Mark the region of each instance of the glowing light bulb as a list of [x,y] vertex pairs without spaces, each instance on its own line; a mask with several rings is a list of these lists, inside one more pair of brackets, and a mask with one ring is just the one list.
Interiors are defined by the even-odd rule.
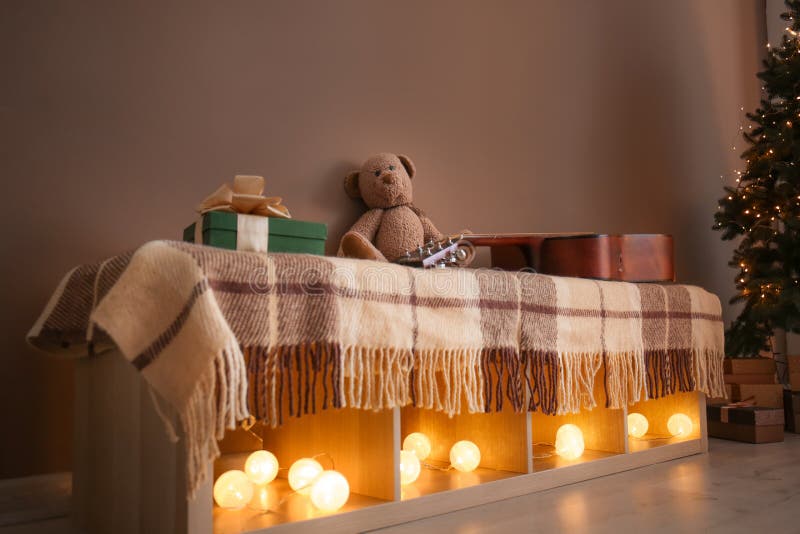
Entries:
[[254,490],[253,486],[246,474],[242,471],[238,470],[230,470],[219,476],[214,485],[213,490],[213,497],[218,506],[232,510],[238,510],[243,508],[249,503],[253,496]]
[[347,502],[350,492],[349,485],[346,478],[338,472],[333,470],[326,470],[317,476],[310,488],[310,498],[315,507],[322,511],[329,512],[333,512],[339,509]]
[[627,416],[628,432],[629,435],[636,438],[642,438],[647,432],[649,425],[647,418],[640,413],[633,412]]
[[400,450],[400,477],[401,485],[405,485],[410,484],[417,480],[421,470],[421,463],[414,450]]
[[323,468],[316,460],[309,458],[301,458],[294,462],[289,470],[288,479],[290,487],[295,491],[303,495],[307,495],[310,493],[312,484],[319,475],[323,472]]
[[405,450],[409,450],[414,451],[417,457],[420,461],[424,461],[431,454],[431,443],[429,438],[424,433],[418,432],[413,432],[404,439],[402,448]]
[[668,419],[667,428],[671,435],[676,437],[685,436],[691,434],[693,427],[692,421],[686,414],[680,413],[675,413]]
[[276,477],[278,472],[279,466],[277,458],[271,452],[264,450],[258,450],[249,455],[245,463],[245,472],[251,482],[257,485],[263,485],[272,482]]
[[556,453],[563,458],[570,460],[578,459],[583,454],[584,448],[584,441],[582,431],[575,424],[564,424],[557,430],[555,444]]
[[480,463],[481,456],[480,451],[476,444],[470,441],[463,440],[455,443],[451,448],[449,455],[452,466],[459,471],[464,472],[470,472],[477,468]]

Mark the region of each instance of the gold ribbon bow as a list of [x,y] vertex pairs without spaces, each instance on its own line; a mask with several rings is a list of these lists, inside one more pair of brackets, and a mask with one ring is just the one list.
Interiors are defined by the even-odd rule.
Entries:
[[282,203],[282,197],[263,197],[264,178],[260,176],[238,175],[234,178],[232,189],[226,182],[195,208],[201,215],[211,211],[222,211],[271,217],[286,218],[291,218],[289,211]]

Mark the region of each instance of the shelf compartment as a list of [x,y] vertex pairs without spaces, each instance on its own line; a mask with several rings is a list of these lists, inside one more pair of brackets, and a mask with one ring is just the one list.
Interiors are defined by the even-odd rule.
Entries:
[[[381,412],[336,410],[285,420],[281,429],[252,429],[264,438],[264,447],[278,454],[283,468],[298,458],[324,452],[333,453],[337,467],[351,482],[351,498],[342,510],[326,515],[311,509],[305,497],[291,496],[271,514],[253,510],[227,511],[214,507],[212,496],[213,477],[209,476],[192,500],[186,500],[185,444],[168,440],[142,376],[116,351],[76,362],[75,469],[73,484],[73,523],[82,531],[131,533],[157,531],[198,534],[227,534],[250,531],[289,534],[317,529],[330,534],[372,530],[530,493],[707,451],[704,394],[690,393],[645,402],[629,407],[651,419],[654,435],[674,411],[684,411],[695,423],[692,434],[683,439],[632,445],[632,454],[621,454],[627,444],[626,410],[607,410],[600,385],[596,385],[597,409],[574,416],[551,416],[508,412],[457,416],[453,418],[427,411],[413,412],[414,408]],[[466,474],[425,469],[416,483],[400,490],[398,468],[401,435],[426,428],[435,444],[438,434],[447,440],[436,455],[448,466],[449,447],[460,438],[474,441],[483,449],[483,467]],[[587,445],[583,457],[570,463],[557,457],[534,460],[535,473],[529,467],[533,441],[553,442],[558,425],[569,422],[580,425]],[[216,463],[217,471],[243,467],[247,453],[261,448],[261,440],[242,430],[230,433],[219,445],[227,453]],[[290,493],[283,470],[269,486],[267,500],[278,503]],[[517,459],[504,463],[501,454],[481,440],[492,438]],[[368,494],[371,477],[389,498]],[[176,414],[167,407],[166,413],[177,426]],[[376,453],[360,458],[365,449]],[[511,470],[494,470],[506,466]]]
[[[565,467],[625,453],[627,452],[625,437],[627,433],[624,410],[605,408],[606,398],[604,384],[605,372],[602,367],[595,377],[594,395],[597,406],[591,410],[582,410],[579,414],[547,415],[536,412],[530,414],[533,448],[533,468],[535,472]],[[557,430],[561,426],[570,423],[581,429],[584,438],[585,450],[581,457],[574,460],[568,460],[558,457],[555,452],[554,444]],[[545,454],[551,454],[551,456],[542,458]],[[551,444],[549,446],[540,445],[543,443]]]
[[[278,477],[269,484],[256,488],[253,499],[247,508],[239,510],[226,510],[217,506],[213,506],[213,534],[234,534],[312,519],[322,518],[336,514],[349,512],[388,502],[389,501],[352,492],[345,506],[337,512],[331,513],[322,512],[316,509],[306,495],[294,494],[288,483],[285,470],[281,470]],[[214,479],[224,472],[231,469],[242,469],[249,452],[222,455],[214,464]],[[325,459],[320,459],[321,463],[326,466]]]
[[423,463],[443,468],[450,466],[449,451],[453,444],[461,440],[469,440],[477,445],[481,453],[480,466],[472,472],[463,473],[454,469],[444,470],[424,466],[416,482],[402,487],[403,500],[445,491],[467,488],[487,482],[499,480],[531,472],[530,432],[529,421],[525,413],[516,413],[509,407],[498,413],[459,414],[452,417],[442,413],[420,408],[406,407],[401,410],[401,439],[413,432],[423,432],[431,441],[431,454]]
[[[672,444],[688,441],[701,439],[705,434],[705,395],[695,392],[678,393],[657,399],[652,399],[635,403],[627,408],[626,413],[640,413],[648,419],[648,433],[641,438],[627,437],[629,450],[633,453]],[[667,420],[675,413],[684,413],[692,420],[692,431],[688,436],[671,437],[667,427]]]

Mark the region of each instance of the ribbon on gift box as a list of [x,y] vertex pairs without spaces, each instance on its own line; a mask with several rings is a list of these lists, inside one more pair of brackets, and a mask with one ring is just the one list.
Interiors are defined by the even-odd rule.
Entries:
[[730,409],[740,408],[747,407],[755,406],[754,397],[751,396],[744,400],[728,404],[720,408],[720,421],[723,423],[729,423],[729,417],[728,413]]
[[221,211],[237,213],[237,218],[236,250],[240,250],[266,253],[268,248],[269,222],[269,217],[291,218],[289,211],[282,203],[282,197],[267,197],[263,195],[264,185],[264,178],[260,176],[238,175],[234,177],[233,187],[226,183],[221,186],[198,205],[196,209],[201,216],[195,225],[195,243],[202,243],[202,215],[212,211]]
[[226,183],[221,186],[198,205],[197,210],[201,215],[211,211],[223,211],[268,217],[291,218],[289,211],[282,203],[282,197],[267,197],[263,196],[264,184],[264,178],[260,176],[238,175],[234,177],[233,187]]

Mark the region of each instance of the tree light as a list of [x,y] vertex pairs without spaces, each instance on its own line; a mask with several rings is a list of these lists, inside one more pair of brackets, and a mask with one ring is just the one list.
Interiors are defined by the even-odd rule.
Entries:
[[456,442],[451,448],[449,455],[451,465],[460,472],[470,472],[477,468],[480,463],[481,456],[480,451],[476,444],[470,441],[464,440]]
[[310,494],[312,482],[323,472],[323,468],[316,460],[309,458],[301,458],[294,462],[289,470],[288,479],[290,487],[295,491],[303,495]]
[[405,485],[410,484],[417,480],[421,470],[421,463],[415,452],[411,450],[400,450],[400,477],[401,485]]
[[633,412],[627,416],[628,432],[629,435],[636,438],[642,438],[647,432],[649,425],[647,418],[640,413]]
[[213,487],[213,497],[218,506],[232,510],[238,510],[243,508],[249,503],[253,496],[254,489],[252,484],[246,474],[240,470],[230,470],[219,476]]
[[278,472],[279,466],[277,458],[271,452],[264,450],[258,450],[249,455],[245,463],[245,472],[251,482],[257,485],[263,485],[272,482],[276,477]]
[[676,437],[685,436],[691,434],[693,427],[692,421],[686,414],[680,413],[675,413],[668,419],[667,428],[671,435]]
[[326,470],[317,476],[310,488],[310,498],[315,507],[324,512],[334,512],[341,508],[348,500],[350,492],[349,485],[346,478],[338,472],[333,470]]
[[584,441],[582,431],[575,424],[564,424],[557,430],[555,444],[556,453],[565,459],[572,460],[579,458],[583,454],[584,448]]
[[431,443],[428,437],[424,434],[420,432],[413,432],[404,438],[402,449],[407,450],[414,451],[417,457],[420,461],[424,461],[431,453]]

